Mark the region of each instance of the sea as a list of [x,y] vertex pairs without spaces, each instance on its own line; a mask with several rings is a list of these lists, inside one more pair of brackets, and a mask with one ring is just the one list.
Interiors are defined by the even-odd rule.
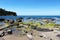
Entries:
[[25,20],[28,18],[33,18],[31,19],[37,18],[35,19],[40,18],[47,18],[51,19],[49,18],[57,19],[55,20],[57,24],[60,24],[60,16],[40,16],[42,15],[38,16],[25,16],[19,15],[21,16],[0,16],[0,19],[3,19],[1,18],[6,19],[11,19],[16,20],[17,18],[21,18],[21,17]]
[[10,19],[14,19],[22,17],[24,19],[29,18],[27,17],[34,18],[60,18],[60,16],[0,16],[0,18]]

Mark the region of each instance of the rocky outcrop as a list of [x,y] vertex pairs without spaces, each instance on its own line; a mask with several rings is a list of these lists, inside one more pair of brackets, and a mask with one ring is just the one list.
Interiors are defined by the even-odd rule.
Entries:
[[0,9],[0,16],[17,16],[16,12],[7,11],[1,8]]
[[1,18],[3,19],[0,19],[0,22],[4,21],[6,19]]

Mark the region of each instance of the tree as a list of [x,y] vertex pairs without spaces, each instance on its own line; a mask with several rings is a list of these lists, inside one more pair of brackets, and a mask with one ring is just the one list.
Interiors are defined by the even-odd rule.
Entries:
[[7,11],[4,9],[0,8],[0,16],[17,16],[16,12]]

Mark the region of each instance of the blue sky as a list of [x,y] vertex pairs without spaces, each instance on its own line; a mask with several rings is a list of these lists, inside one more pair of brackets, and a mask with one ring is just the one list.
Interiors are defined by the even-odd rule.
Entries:
[[0,0],[0,8],[7,9],[5,10],[13,11],[17,13],[17,15],[60,15],[60,0]]

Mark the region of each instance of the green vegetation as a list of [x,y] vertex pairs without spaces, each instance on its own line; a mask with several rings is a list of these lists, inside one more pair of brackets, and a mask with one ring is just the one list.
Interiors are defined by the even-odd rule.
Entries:
[[0,16],[17,16],[15,12],[7,11],[4,9],[0,8]]

